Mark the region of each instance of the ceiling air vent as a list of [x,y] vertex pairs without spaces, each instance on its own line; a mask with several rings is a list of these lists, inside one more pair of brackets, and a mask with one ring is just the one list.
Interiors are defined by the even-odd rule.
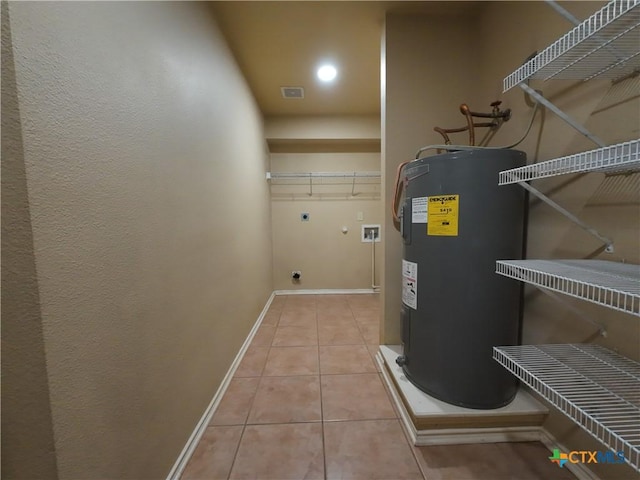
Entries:
[[304,91],[303,87],[281,87],[281,91],[283,98],[292,99],[300,99],[304,98]]

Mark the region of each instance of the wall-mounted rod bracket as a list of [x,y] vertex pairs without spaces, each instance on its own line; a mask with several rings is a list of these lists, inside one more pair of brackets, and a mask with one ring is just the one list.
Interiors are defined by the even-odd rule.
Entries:
[[606,338],[608,334],[605,326],[598,322],[594,320],[589,316],[587,315],[581,310],[573,305],[562,296],[555,293],[545,288],[538,287],[539,291],[545,294],[557,302],[562,305],[574,314],[580,319],[587,322],[598,328],[599,335]]
[[554,113],[580,133],[592,141],[600,147],[605,147],[607,144],[588,130],[581,124],[565,113],[546,98],[523,82],[518,85],[528,94],[538,102],[543,105]]
[[563,215],[571,221],[587,232],[601,241],[605,246],[605,252],[610,253],[614,253],[614,248],[613,241],[599,233],[599,232],[585,223],[573,214],[555,202],[538,190],[530,185],[526,182],[518,182],[521,186]]

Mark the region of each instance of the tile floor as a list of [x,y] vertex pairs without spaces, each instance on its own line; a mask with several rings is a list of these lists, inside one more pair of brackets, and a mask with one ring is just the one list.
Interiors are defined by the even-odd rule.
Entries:
[[377,295],[296,295],[275,297],[207,429],[182,475],[183,480],[243,479],[260,480],[308,479],[423,480],[423,471],[428,480],[574,479],[570,473],[555,466],[548,461],[549,452],[539,443],[414,447],[408,443],[373,359],[377,349],[379,322],[379,300]]

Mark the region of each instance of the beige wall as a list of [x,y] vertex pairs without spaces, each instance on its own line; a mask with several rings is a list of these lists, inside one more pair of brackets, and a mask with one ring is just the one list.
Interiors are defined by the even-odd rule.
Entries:
[[352,116],[270,116],[265,119],[265,135],[268,141],[279,140],[295,141],[318,140],[343,140],[366,141],[380,141],[380,121],[379,116],[363,115],[354,115]]
[[[311,197],[308,180],[292,181],[271,181],[273,232],[274,283],[275,289],[364,289],[372,287],[372,244],[361,242],[361,225],[366,224],[381,224],[380,179],[358,179],[354,187],[351,179],[315,179]],[[380,154],[344,152],[334,153],[319,152],[315,153],[271,153],[272,172],[345,172],[380,171]],[[379,270],[381,264],[386,234],[383,228],[381,242],[375,244],[376,271],[376,286],[380,279]],[[302,277],[298,283],[291,280],[292,270],[302,270]],[[311,214],[308,222],[302,222],[300,216],[302,212]],[[344,226],[349,230],[346,234],[341,231]],[[359,211],[362,215],[362,220],[358,220]]]
[[[269,192],[265,177],[268,166],[261,118],[251,95],[204,3],[88,2],[16,2],[9,5],[10,20],[3,15],[2,172],[3,212],[2,222],[3,267],[3,416],[3,478],[159,478],[166,476],[211,399],[272,290],[272,260]],[[11,62],[7,52],[15,58],[15,82],[9,77]],[[10,24],[14,45],[8,44],[5,27]]]
[[55,479],[57,472],[42,324],[42,316],[33,246],[33,238],[25,168],[22,134],[16,91],[16,81],[7,1],[2,7],[2,92],[1,105],[2,113],[1,136],[2,158],[2,316],[2,472],[7,478],[16,477],[19,471],[23,478]]
[[[570,178],[559,177],[533,183],[545,193],[572,179],[570,184],[552,194],[552,198],[615,242],[615,254],[599,253],[597,259],[640,263],[640,174],[624,177],[606,177],[600,173]],[[479,78],[483,93],[495,95],[501,88],[502,78],[513,71],[534,49],[539,51],[573,27],[544,2],[496,2],[488,5],[482,17],[482,67]],[[633,316],[562,296],[570,308],[561,305],[533,289],[528,289],[524,321],[523,343],[598,343],[636,360],[640,359],[640,323]],[[614,87],[608,80],[593,80],[586,83],[567,81],[532,81],[531,86],[544,92],[545,96],[584,125],[608,145],[640,137],[640,81],[632,78]],[[597,250],[602,244],[544,204],[533,201],[530,212],[528,247],[528,258],[583,258]],[[573,130],[551,112],[537,118],[531,134],[519,148],[527,152],[530,162],[540,161],[594,148],[594,144]],[[603,450],[603,445],[593,440],[576,425],[555,411],[544,426],[569,448]],[[525,129],[531,110],[525,103],[522,90],[515,88],[502,96],[506,105],[514,110],[514,123],[521,132]],[[578,18],[584,19],[601,7],[604,2],[568,2],[563,5]],[[628,467],[605,465],[593,469],[603,478],[629,478],[633,475]],[[496,144],[506,143],[518,137],[504,130],[496,138]],[[597,321],[606,328],[608,335],[604,338],[598,335],[598,329],[584,319]],[[495,46],[499,43],[501,54],[495,55]],[[518,41],[503,41],[516,37]]]
[[[400,344],[401,275],[402,241],[392,222],[390,208],[394,192],[394,183],[397,166],[402,162],[413,159],[417,150],[423,146],[442,142],[441,138],[432,128],[436,126],[459,126],[462,117],[458,110],[459,105],[466,102],[475,107],[476,89],[474,75],[478,70],[479,64],[475,48],[477,41],[474,22],[464,17],[443,17],[387,14],[383,44],[382,132],[383,196],[386,234],[383,280],[383,302],[382,343]],[[478,107],[489,104],[494,98],[487,97],[482,99]]]

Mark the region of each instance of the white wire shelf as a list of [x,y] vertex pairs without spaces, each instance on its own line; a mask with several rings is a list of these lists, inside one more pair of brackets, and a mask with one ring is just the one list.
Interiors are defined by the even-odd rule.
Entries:
[[597,76],[608,78],[619,78],[640,68],[640,11],[638,7],[640,0],[612,0],[607,5],[570,31],[504,79],[503,86],[504,92],[530,78],[555,79],[574,79],[588,80]]
[[534,285],[598,304],[616,310],[640,316],[640,266],[600,260],[497,260],[496,265],[496,273]]
[[635,171],[640,169],[640,139],[596,149],[542,162],[504,171],[499,173],[499,185],[503,185],[533,180],[565,174],[596,171],[605,172]]
[[597,345],[558,344],[533,346],[509,346],[493,347],[493,358],[598,440],[616,452],[624,452],[625,461],[640,472],[640,364]]
[[284,179],[288,180],[331,179],[346,179],[350,180],[356,178],[356,179],[367,178],[373,178],[377,179],[381,178],[381,172],[377,171],[368,171],[360,172],[357,171],[353,172],[271,172],[267,173],[267,179],[275,180]]
[[[299,186],[308,186],[307,196],[317,198],[344,198],[346,194],[348,198],[366,199],[364,197],[379,197],[380,193],[381,171],[355,171],[347,172],[267,172],[266,177],[270,183],[272,191],[279,190],[280,198],[287,198],[294,199],[301,192],[291,191]],[[350,195],[344,190],[345,186],[350,189]]]

